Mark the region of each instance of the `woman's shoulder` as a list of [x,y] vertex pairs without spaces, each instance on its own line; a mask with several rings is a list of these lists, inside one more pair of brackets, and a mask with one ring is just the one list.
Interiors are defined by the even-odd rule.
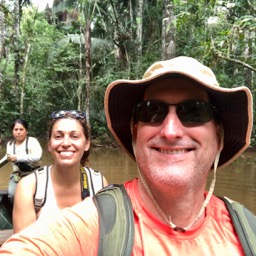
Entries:
[[9,140],[6,144],[6,146],[13,146],[13,144],[15,141],[16,140],[13,139]]
[[28,136],[27,138],[29,143],[31,140],[31,142],[35,141],[38,142],[38,139],[37,138],[32,136]]
[[25,185],[31,184],[34,183],[35,185],[36,179],[35,175],[33,172],[25,176],[20,179],[19,184],[20,182],[23,183]]

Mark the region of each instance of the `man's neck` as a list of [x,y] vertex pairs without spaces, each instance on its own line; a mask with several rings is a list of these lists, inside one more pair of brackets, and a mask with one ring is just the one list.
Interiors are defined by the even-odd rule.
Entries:
[[205,211],[205,207],[202,209],[205,199],[205,195],[204,191],[197,191],[193,193],[188,193],[189,189],[184,191],[184,187],[181,191],[176,186],[173,190],[169,187],[168,189],[163,186],[159,186],[151,190],[149,186],[146,182],[143,182],[144,179],[140,176],[138,182],[140,196],[146,207],[160,220],[164,223],[174,228],[175,226],[183,228],[191,228],[197,226],[204,218],[206,214]]

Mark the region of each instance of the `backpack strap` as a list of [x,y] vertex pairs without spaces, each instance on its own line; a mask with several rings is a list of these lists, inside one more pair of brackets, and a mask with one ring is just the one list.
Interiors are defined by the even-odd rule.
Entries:
[[111,255],[117,255],[128,256],[132,254],[134,239],[134,218],[131,201],[123,185],[109,185],[98,192],[93,198],[95,204],[98,210],[99,218],[99,234],[98,256]]
[[[131,202],[129,197],[123,185],[109,185],[97,193],[93,198],[95,204],[98,210],[100,231],[98,250],[98,256],[109,255],[131,255],[134,241],[134,220]],[[243,249],[246,256],[256,256],[256,216],[241,204],[237,202],[233,201],[226,197],[219,197],[225,204],[231,217],[233,224],[241,243]]]
[[34,172],[36,179],[36,186],[34,198],[34,207],[36,212],[38,212],[45,203],[46,202],[47,192],[46,194],[48,184],[49,168],[48,166],[45,166],[35,170]]
[[100,190],[104,187],[103,181],[103,177],[100,171],[98,171],[88,167],[84,167],[84,169],[87,175],[90,190],[90,194],[91,198],[93,196]]
[[226,197],[218,197],[222,200],[223,200],[228,210],[232,220],[235,229],[239,238],[245,254],[247,256],[256,256],[256,216],[246,208],[242,205],[240,203],[233,201]]
[[[86,198],[85,197],[89,196],[93,196],[97,193],[96,192],[103,188],[103,177],[101,173],[100,172],[87,167],[84,167],[81,173],[82,199]],[[46,201],[47,194],[47,190],[49,174],[49,166],[45,166],[35,170],[34,172],[36,179],[36,188],[34,198],[34,207],[36,212],[38,212],[44,205]]]
[[28,144],[29,136],[27,136],[26,139],[26,147],[25,151],[26,149],[26,154],[28,154],[29,153],[28,148]]

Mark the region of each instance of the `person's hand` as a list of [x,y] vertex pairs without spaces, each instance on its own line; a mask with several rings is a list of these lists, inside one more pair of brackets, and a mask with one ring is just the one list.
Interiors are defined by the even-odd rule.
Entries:
[[7,160],[10,161],[14,162],[15,161],[17,160],[17,156],[14,154],[8,154],[7,156]]

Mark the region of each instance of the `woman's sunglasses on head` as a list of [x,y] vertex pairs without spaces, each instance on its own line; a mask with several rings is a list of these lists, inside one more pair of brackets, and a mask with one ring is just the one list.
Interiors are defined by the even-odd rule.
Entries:
[[68,116],[70,116],[76,119],[85,119],[86,117],[85,113],[83,111],[77,110],[60,110],[52,112],[51,117],[51,119],[57,119],[64,118]]
[[195,100],[191,100],[183,102],[176,104],[171,104],[155,100],[150,100],[144,101],[138,103],[134,108],[133,113],[134,121],[140,121],[146,123],[157,124],[162,123],[169,112],[169,106],[176,106],[176,113],[179,119],[184,126],[196,126],[201,125],[210,121],[214,116],[217,112],[216,108],[211,103]]

